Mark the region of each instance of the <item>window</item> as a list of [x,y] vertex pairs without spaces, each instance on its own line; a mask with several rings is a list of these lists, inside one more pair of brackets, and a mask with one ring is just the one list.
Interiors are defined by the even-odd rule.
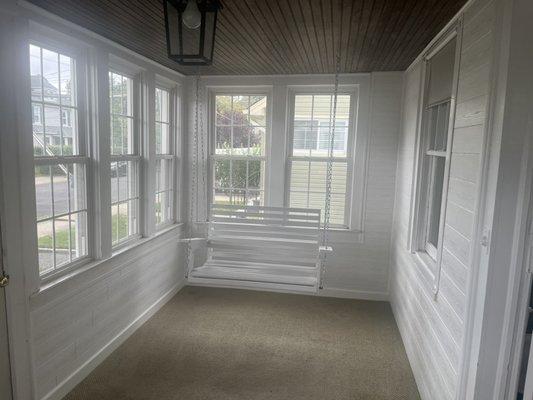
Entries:
[[42,121],[41,106],[37,105],[33,105],[32,108],[33,124],[36,125],[41,125],[42,123]]
[[172,104],[173,100],[172,92],[164,88],[156,87],[155,92],[155,126],[156,138],[155,142],[156,150],[156,179],[155,202],[155,218],[156,228],[162,227],[174,221],[174,196],[175,144],[175,127],[171,110],[175,108]]
[[229,95],[217,94],[214,99],[215,103],[214,133],[215,137],[212,157],[213,175],[213,188],[212,199],[214,203],[225,204],[256,205],[264,205],[265,155],[265,146],[267,127],[267,95]]
[[428,144],[425,154],[427,169],[427,183],[428,181],[425,209],[426,207],[428,213],[426,225],[425,239],[425,249],[430,256],[435,260],[439,243],[439,233],[441,209],[444,181],[444,172],[447,155],[446,151],[450,102],[448,100],[441,103],[428,106],[426,110],[427,120],[426,132],[428,140]]
[[430,58],[426,60],[426,72],[427,80],[422,121],[422,128],[420,146],[419,177],[417,191],[417,205],[415,237],[415,251],[422,252],[428,255],[433,262],[437,263],[442,243],[442,222],[444,218],[444,206],[446,197],[447,175],[450,153],[449,144],[449,126],[455,58],[455,50],[456,40],[452,39]]
[[[289,168],[288,203],[290,207],[323,209],[325,204],[327,166],[333,123],[333,116],[334,96],[330,93],[295,93],[292,99],[292,120],[291,145],[289,151]],[[343,228],[349,228],[350,196],[350,185],[352,166],[352,153],[351,144],[353,140],[350,136],[351,129],[352,99],[353,94],[342,93],[337,96],[337,105],[335,119],[335,133],[333,151],[330,224],[334,227]]]
[[[82,87],[78,82],[79,65],[74,57],[32,43],[29,47],[32,109],[33,113],[33,137],[35,172],[35,181],[39,271],[42,276],[64,267],[88,255],[87,242],[88,233],[87,222],[87,189],[86,170],[88,163],[83,125],[77,123],[80,113],[78,87]],[[64,124],[63,115],[67,115],[70,125]]]
[[109,72],[109,84],[111,132],[111,204],[112,226],[112,245],[116,246],[138,236],[139,228],[139,196],[140,156],[134,104],[134,82],[133,78],[117,72]]
[[70,117],[70,113],[64,110],[62,110],[61,115],[62,121],[62,125],[66,127],[70,127],[71,126]]

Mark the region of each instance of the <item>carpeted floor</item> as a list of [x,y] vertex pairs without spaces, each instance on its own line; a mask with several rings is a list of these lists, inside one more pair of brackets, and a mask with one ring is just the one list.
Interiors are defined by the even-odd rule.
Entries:
[[71,400],[179,400],[235,399],[340,400],[413,400],[419,397],[412,373],[389,304],[385,303],[250,291],[194,287],[186,287],[179,293],[114,352],[64,399]]

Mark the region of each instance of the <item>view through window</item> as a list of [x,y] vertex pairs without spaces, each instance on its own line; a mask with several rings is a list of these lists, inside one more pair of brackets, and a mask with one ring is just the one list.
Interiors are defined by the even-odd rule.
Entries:
[[[294,94],[292,144],[289,159],[290,172],[289,177],[289,207],[322,209],[322,219],[325,201],[327,165],[333,124],[333,117],[334,95],[329,94]],[[332,226],[341,227],[348,227],[348,209],[346,205],[348,198],[348,171],[351,165],[349,143],[349,132],[351,101],[351,94],[338,94],[337,101],[333,155],[331,197],[331,209],[330,222]]]
[[170,91],[162,88],[156,88],[155,95],[155,103],[156,115],[155,119],[156,129],[156,179],[155,208],[156,226],[161,226],[170,222],[173,220],[173,197],[174,161],[173,140],[170,111],[171,95]]
[[215,148],[213,158],[213,202],[221,204],[264,205],[265,156],[267,97],[263,95],[215,95],[216,116],[215,121]]
[[133,78],[111,71],[109,77],[110,114],[111,120],[111,203],[112,225],[112,245],[117,245],[137,235],[139,223],[139,172],[140,158],[137,141],[135,136],[133,94]]
[[87,222],[86,173],[87,159],[78,121],[78,109],[75,60],[69,56],[32,44],[29,48],[31,83],[32,121],[35,169],[35,182],[39,269],[41,275],[51,272],[87,255]]

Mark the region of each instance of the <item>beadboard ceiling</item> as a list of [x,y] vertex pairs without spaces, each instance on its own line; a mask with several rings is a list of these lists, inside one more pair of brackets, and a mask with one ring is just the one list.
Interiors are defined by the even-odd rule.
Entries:
[[[359,72],[404,70],[464,4],[467,0],[223,0],[224,9],[219,13],[213,66],[201,67],[201,74],[247,75],[333,73],[335,69],[333,49],[338,48],[338,40],[341,39],[341,72]],[[63,18],[82,26],[162,64],[185,74],[197,73],[196,67],[183,67],[167,58],[163,8],[162,0],[30,0],[34,4]]]

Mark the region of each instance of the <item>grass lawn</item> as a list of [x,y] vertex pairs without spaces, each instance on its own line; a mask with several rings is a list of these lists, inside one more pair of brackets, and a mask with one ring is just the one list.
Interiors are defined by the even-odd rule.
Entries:
[[[118,227],[118,231],[120,234],[119,238],[127,237],[127,229],[128,219],[126,215],[114,215],[112,218],[112,237],[115,238],[117,237],[117,225]],[[64,229],[56,231],[56,249],[62,249],[69,250],[69,229]],[[43,236],[38,239],[38,248],[46,248],[53,249],[53,239],[51,234]],[[72,243],[74,243],[75,239],[73,231]]]

